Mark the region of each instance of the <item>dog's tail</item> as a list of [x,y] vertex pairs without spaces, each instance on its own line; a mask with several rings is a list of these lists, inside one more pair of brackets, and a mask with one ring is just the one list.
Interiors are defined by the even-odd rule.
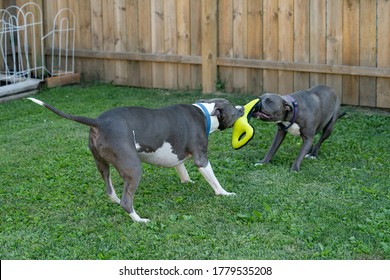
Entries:
[[58,115],[64,118],[83,124],[88,126],[97,127],[98,123],[96,119],[88,118],[89,117],[76,116],[72,115],[62,112],[54,107],[39,100],[34,98],[26,98],[41,106],[45,107],[53,112]]

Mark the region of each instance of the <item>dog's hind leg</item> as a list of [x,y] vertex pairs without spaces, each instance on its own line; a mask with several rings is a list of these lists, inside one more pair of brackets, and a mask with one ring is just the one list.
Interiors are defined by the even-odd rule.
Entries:
[[120,205],[129,215],[133,221],[140,222],[149,222],[149,219],[144,219],[139,216],[134,209],[134,196],[140,182],[142,170],[141,169],[141,163],[138,157],[135,152],[129,151],[123,151],[117,158],[117,162],[113,163],[122,178],[124,182],[124,188]]
[[312,148],[312,149],[310,153],[306,155],[306,157],[313,158],[317,158],[318,154],[318,152],[322,143],[331,135],[332,131],[333,131],[334,125],[337,119],[337,117],[333,117],[323,129],[320,137],[318,141]]
[[110,172],[109,165],[105,160],[94,155],[95,161],[97,168],[101,174],[106,185],[106,192],[107,194],[114,203],[120,204],[120,199],[118,198],[114,188],[113,187],[110,175]]
[[181,180],[181,183],[193,183],[195,182],[191,180],[184,164],[185,163],[182,163],[175,167],[175,168]]

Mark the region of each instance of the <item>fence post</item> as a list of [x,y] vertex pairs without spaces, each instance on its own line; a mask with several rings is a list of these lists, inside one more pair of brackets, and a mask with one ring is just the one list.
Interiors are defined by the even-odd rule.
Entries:
[[216,91],[217,73],[217,0],[202,0],[202,83],[203,93],[210,93]]

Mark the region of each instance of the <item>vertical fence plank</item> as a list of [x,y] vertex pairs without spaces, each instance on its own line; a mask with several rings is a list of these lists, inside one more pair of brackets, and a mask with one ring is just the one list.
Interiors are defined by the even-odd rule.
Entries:
[[[197,0],[190,0],[191,21],[190,25],[191,25],[190,35],[191,33],[191,56],[202,56],[201,50],[202,51],[201,45],[202,41],[202,28],[201,22],[202,16],[201,1]],[[197,89],[201,88],[202,80],[202,76],[201,67],[198,65],[191,65],[191,89]]]
[[[294,3],[294,62],[303,63],[309,63],[310,61],[310,2],[306,0],[295,0]],[[309,88],[310,84],[310,74],[302,72],[294,72],[294,91]]]
[[[103,47],[104,51],[115,51],[114,32],[114,22],[113,20],[114,16],[114,12],[113,5],[112,1],[103,1],[102,4],[103,4],[102,8],[103,12],[103,30],[104,34],[103,39]],[[104,75],[104,79],[106,82],[110,82],[114,81],[115,77],[115,66],[114,61],[110,60],[104,60],[104,68],[105,72]]]
[[[114,10],[115,30],[114,28],[115,34],[115,51],[120,52],[125,52],[127,47],[127,30],[126,25],[127,9],[125,0],[114,0]],[[115,77],[114,84],[124,85],[128,84],[127,78],[128,76],[127,69],[127,65],[126,61],[115,61]]]
[[[378,67],[390,67],[390,10],[390,1],[378,1],[378,63]],[[390,108],[390,78],[377,78],[377,101],[376,105],[379,107]]]
[[[330,65],[342,65],[342,32],[343,20],[342,22],[343,14],[343,2],[338,0],[327,0],[327,35],[326,48],[327,52],[326,59],[326,63]],[[331,75],[327,74],[326,77],[326,84],[334,89],[336,93],[342,101],[342,75]]]
[[[326,47],[325,43],[326,31],[326,10],[325,1],[311,0],[310,3],[310,62],[315,63],[322,64],[326,64]],[[326,76],[323,74],[310,74],[310,85],[312,86],[318,84],[326,84]]]
[[[263,57],[262,53],[263,45],[263,32],[262,9],[262,1],[254,0],[248,0],[248,23],[247,27],[248,31],[248,58],[253,59],[262,59]],[[254,94],[259,94],[263,92],[263,70],[259,69],[248,69],[248,92]]]
[[[178,45],[178,55],[191,55],[191,45],[190,22],[190,9],[189,0],[177,0],[177,25],[178,39],[177,37]],[[191,84],[191,69],[190,65],[178,65],[178,87],[182,89],[189,89]]]
[[[126,19],[127,33],[127,51],[130,52],[135,53],[139,52],[139,16],[138,18],[139,13],[138,8],[138,0],[128,0],[127,5],[127,15]],[[127,71],[128,75],[128,85],[135,86],[141,86],[140,77],[140,62],[136,61],[128,61],[127,67],[128,67]]]
[[[293,20],[294,8],[294,0],[279,0],[278,3],[279,9],[278,7],[279,13],[278,22],[279,28],[278,37],[279,35],[278,43],[279,55],[278,60],[292,62],[294,58],[294,52],[293,48],[294,44],[294,24]],[[281,94],[285,94],[293,92],[294,88],[294,76],[292,72],[288,71],[278,71],[278,92]]]
[[202,75],[203,93],[208,93],[215,92],[216,88],[217,74],[217,65],[216,61],[217,57],[217,0],[202,0],[202,64]]
[[[152,30],[151,29],[152,36],[152,53],[160,53],[160,54],[165,52],[164,31],[164,1],[156,0],[151,0],[151,10]],[[157,62],[153,62],[152,67],[153,83],[153,87],[158,88],[163,88],[164,86],[165,73],[164,72],[164,64]]]
[[[165,53],[170,54],[177,54],[177,31],[176,4],[176,0],[164,0],[164,23],[165,45]],[[177,64],[166,63],[164,66],[164,71],[165,75],[164,82],[164,88],[174,89],[178,89],[178,83],[177,79],[178,73],[178,68]]]
[[[376,15],[377,17],[376,8],[376,0],[367,0],[363,1],[360,1],[361,6],[360,9],[360,66],[367,66],[376,67],[376,57],[377,53],[376,42]],[[368,106],[376,106],[376,79],[371,77],[360,77],[360,81],[359,88],[360,91],[359,96],[359,105]]]
[[[91,18],[91,1],[79,1],[69,0],[74,4],[69,6],[75,14],[76,19],[76,23],[78,22],[79,29],[76,29],[76,37],[79,42],[79,46],[83,49],[91,50],[92,48]],[[87,80],[92,80],[94,76],[95,69],[92,69],[92,61],[88,59],[79,60],[80,66],[80,72],[83,74],[82,77]]]
[[[247,39],[247,1],[235,0],[233,2],[233,49],[235,58],[247,58]],[[247,84],[247,69],[243,68],[235,68],[234,71],[234,91],[237,92],[244,93],[248,91]]]
[[[140,22],[139,25],[139,49],[141,53],[149,53],[152,51],[151,36],[151,5],[150,0],[143,0],[138,2],[138,8]],[[152,72],[152,62],[142,62],[140,65],[140,85],[143,87],[153,87]]]
[[[278,34],[278,1],[272,0],[263,0],[264,21],[263,44],[264,49],[263,51],[265,60],[278,61],[278,36],[275,35]],[[269,92],[278,92],[278,70],[263,70],[263,79],[264,91]]]
[[[219,29],[218,36],[219,56],[222,57],[233,58],[233,0],[219,0]],[[219,82],[223,88],[225,92],[233,92],[233,67],[219,67]]]
[[[99,51],[103,50],[103,21],[102,0],[91,0],[91,21],[92,43],[92,50],[96,50]],[[101,60],[95,60],[91,62],[91,79],[96,80],[101,80],[104,76],[104,65]]]
[[[343,63],[345,65],[359,65],[359,13],[360,6],[358,1],[343,1]],[[347,104],[358,105],[359,101],[359,78],[355,76],[343,76],[343,98],[342,102]]]

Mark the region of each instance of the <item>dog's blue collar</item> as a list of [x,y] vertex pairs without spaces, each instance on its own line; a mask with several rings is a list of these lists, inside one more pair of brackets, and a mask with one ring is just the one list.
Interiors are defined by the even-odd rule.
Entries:
[[287,95],[286,98],[290,99],[290,100],[292,104],[293,115],[289,125],[285,127],[284,128],[285,132],[287,130],[295,123],[297,115],[299,109],[298,108],[298,103],[291,95]]
[[209,113],[205,106],[201,103],[196,103],[193,105],[195,105],[201,109],[202,110],[206,120],[206,135],[208,136],[210,134],[211,124],[211,118]]

